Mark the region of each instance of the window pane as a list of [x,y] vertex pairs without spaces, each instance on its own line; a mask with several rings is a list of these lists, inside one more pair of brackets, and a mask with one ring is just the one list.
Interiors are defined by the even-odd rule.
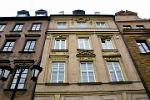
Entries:
[[122,72],[120,66],[119,62],[107,62],[107,64],[110,76],[112,81],[123,81],[124,80]]
[[150,49],[147,44],[145,40],[140,40],[142,41],[138,41],[137,44],[139,48],[141,53],[149,53],[150,51]]
[[34,51],[35,46],[35,42],[37,41],[32,40],[34,41],[30,40],[32,41],[27,41],[26,44],[24,51]]
[[121,71],[117,71],[118,80],[121,81],[123,81],[123,79]]
[[84,39],[86,38],[82,39],[78,39],[79,47],[79,49],[90,49],[90,46],[89,39]]
[[81,63],[81,68],[82,72],[84,69],[86,72],[86,63]]
[[11,87],[9,88],[14,89],[16,84],[11,84]]
[[5,44],[4,49],[3,47],[3,51],[12,51],[13,47],[15,43],[16,42],[11,42],[7,41]]
[[77,27],[80,28],[87,28],[87,24],[85,23],[79,22],[81,23],[77,23]]
[[106,26],[105,22],[97,22],[96,25],[97,28],[106,28]]
[[112,82],[113,81],[117,81],[117,79],[115,73],[116,72],[110,72]]
[[[20,89],[24,88],[25,81],[27,77],[28,69],[24,69],[24,71],[22,72],[20,80],[18,85],[18,89]],[[19,69],[17,69],[15,74],[10,88],[13,89],[15,86],[17,82],[19,74],[21,70],[22,69],[17,68]]]
[[23,89],[24,88],[24,84],[18,84],[18,89]]
[[66,49],[66,40],[62,39],[57,40],[59,39],[55,40],[55,44],[54,49]]
[[62,40],[61,43],[61,47],[62,49],[66,49],[65,46],[65,40]]
[[65,63],[59,62],[54,62],[56,63],[52,63],[52,77],[51,81],[54,82],[64,82],[64,81],[65,77],[64,79],[65,73],[65,69],[64,71],[65,67]]
[[88,82],[87,73],[86,72],[82,72],[82,82]]
[[19,83],[24,83],[25,81],[25,79],[20,79]]
[[0,25],[0,31],[3,31],[6,25]]
[[80,63],[81,73],[81,81],[84,82],[95,82],[95,78],[94,73],[93,63],[91,62],[82,62]]
[[66,22],[58,22],[57,24],[57,28],[64,29],[62,28],[67,28]]

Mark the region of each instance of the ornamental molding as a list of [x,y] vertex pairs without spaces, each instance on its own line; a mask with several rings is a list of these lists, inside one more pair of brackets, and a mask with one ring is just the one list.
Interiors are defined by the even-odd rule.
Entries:
[[56,34],[58,35],[53,35],[54,38],[66,38],[68,36],[66,35]]
[[51,61],[63,61],[67,60],[69,56],[67,55],[50,55],[49,58]]
[[120,59],[120,57],[108,57],[104,58],[106,61],[119,61]]
[[88,17],[77,17],[79,18],[75,18],[74,20],[79,23],[85,23],[91,19]]
[[95,57],[97,55],[95,55],[93,50],[78,50],[77,55],[75,56],[80,57]]
[[95,61],[96,59],[92,57],[78,57],[78,60],[81,61]]

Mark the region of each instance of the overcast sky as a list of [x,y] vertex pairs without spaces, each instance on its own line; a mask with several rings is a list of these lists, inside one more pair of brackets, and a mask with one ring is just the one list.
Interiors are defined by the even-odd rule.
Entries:
[[137,12],[140,17],[143,18],[150,18],[150,0],[1,0],[0,13],[0,17],[11,16],[16,16],[17,11],[22,10],[27,10],[29,11],[31,16],[33,16],[36,10],[43,9],[47,10],[49,15],[52,14],[57,14],[61,11],[64,11],[65,14],[71,14],[73,10],[79,9],[87,11],[86,12],[86,14],[94,14],[94,12],[99,12],[102,14],[115,14],[115,12],[117,12],[121,10],[128,10],[132,11]]

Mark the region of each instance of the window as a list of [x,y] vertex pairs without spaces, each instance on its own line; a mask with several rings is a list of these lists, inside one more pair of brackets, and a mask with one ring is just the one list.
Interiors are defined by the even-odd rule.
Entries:
[[87,28],[87,26],[88,28],[87,23],[82,22],[78,22],[77,24],[77,28]]
[[35,40],[27,40],[26,43],[24,50],[25,51],[34,51],[36,42]]
[[54,49],[60,49],[58,50],[65,49],[66,49],[66,39],[55,39]]
[[23,24],[16,24],[13,30],[14,31],[21,31],[23,27]]
[[114,47],[111,39],[102,39],[102,49],[114,49]]
[[96,22],[96,27],[99,28],[107,28],[106,23],[104,22]]
[[150,49],[147,44],[145,40],[140,40],[142,41],[137,41],[137,44],[139,48],[141,53],[150,53]]
[[63,83],[65,80],[65,63],[63,62],[53,62],[52,65],[52,70],[51,81],[55,83]]
[[[2,69],[0,67],[0,75],[3,75],[2,74]],[[0,76],[0,77],[1,77],[2,76]]]
[[131,26],[129,25],[123,25],[123,28],[126,29],[131,29]]
[[13,47],[14,47],[15,41],[6,41],[5,45],[4,46],[2,51],[12,51]]
[[0,31],[3,31],[6,25],[4,24],[0,24]]
[[112,82],[119,81],[124,81],[124,79],[120,66],[119,62],[107,62],[107,65],[109,72],[110,77]]
[[[23,89],[25,84],[25,82],[27,78],[28,69],[24,69],[24,70],[21,75],[21,78],[18,85],[17,89]],[[17,68],[16,72],[12,81],[10,89],[14,89],[16,85],[19,74],[21,69],[19,68]]]
[[88,38],[80,38],[78,39],[79,49],[91,49],[90,43]]
[[41,24],[39,23],[35,23],[32,25],[32,29],[30,30],[35,31],[40,30]]
[[57,28],[60,29],[67,28],[67,26],[66,22],[57,22]]
[[144,25],[136,25],[136,28],[139,29],[144,29]]
[[95,82],[95,77],[94,72],[93,63],[91,62],[82,62],[80,63],[81,75],[81,82]]

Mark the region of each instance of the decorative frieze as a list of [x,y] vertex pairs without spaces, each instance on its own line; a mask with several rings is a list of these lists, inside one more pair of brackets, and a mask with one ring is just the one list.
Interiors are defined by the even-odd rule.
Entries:
[[95,57],[97,55],[95,55],[93,50],[81,50],[79,48],[76,56],[79,57]]

